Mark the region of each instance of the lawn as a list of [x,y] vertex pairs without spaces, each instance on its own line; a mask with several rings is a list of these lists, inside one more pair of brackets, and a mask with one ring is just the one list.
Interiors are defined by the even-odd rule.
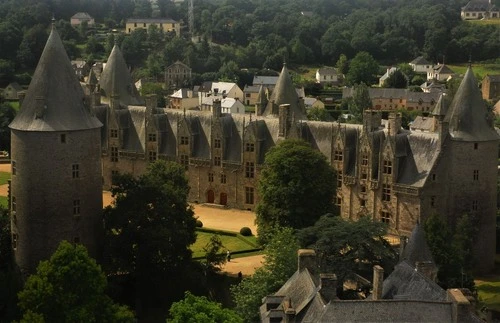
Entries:
[[493,274],[484,277],[480,277],[475,280],[476,286],[477,288],[480,307],[486,306],[490,309],[500,313],[500,255],[496,255],[496,266]]
[[[477,63],[473,63],[472,66],[473,71],[475,75],[479,75],[480,77],[479,81],[483,80],[481,79],[487,74],[500,74],[500,64]],[[445,64],[456,73],[462,75],[464,75],[468,67],[468,63],[463,63],[465,64],[453,65]]]
[[[233,253],[237,252],[241,252],[248,251],[256,249],[256,239],[254,236],[250,237],[242,237],[241,235],[235,236],[230,235],[218,234],[221,240],[224,247],[223,253],[225,253],[227,249]],[[197,241],[190,247],[193,252],[193,257],[195,258],[204,256],[204,252],[203,249],[215,233],[197,231]]]
[[8,172],[0,172],[0,185],[8,184],[7,183],[7,181],[11,178],[11,174]]
[[6,208],[8,208],[8,198],[4,196],[0,196],[0,206]]
[[483,25],[493,25],[500,26],[500,19],[487,19],[483,20],[468,20],[467,22],[474,24]]
[[19,101],[9,101],[9,103],[15,111],[18,111],[19,109]]

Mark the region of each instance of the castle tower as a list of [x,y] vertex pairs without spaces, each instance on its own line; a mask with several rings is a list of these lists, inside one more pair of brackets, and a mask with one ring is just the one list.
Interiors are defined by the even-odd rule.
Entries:
[[469,67],[448,110],[444,120],[449,126],[449,139],[445,141],[447,156],[441,161],[447,165],[443,168],[447,171],[444,188],[448,190],[446,210],[450,224],[454,225],[457,219],[464,214],[470,214],[475,216],[479,232],[474,249],[478,271],[487,271],[493,268],[495,252],[495,230],[497,179],[497,160],[499,136],[488,120],[489,114],[483,101],[475,78],[471,68]]
[[11,195],[11,219],[12,241],[16,263],[24,274],[32,273],[40,261],[49,258],[62,240],[84,244],[93,257],[97,257],[102,235],[102,177],[100,156],[101,150],[100,129],[103,125],[92,113],[85,101],[83,91],[76,77],[57,31],[53,27],[19,112],[11,124],[12,166]]
[[115,45],[112,50],[105,67],[101,75],[99,83],[103,96],[103,101],[110,103],[113,96],[118,97],[120,104],[127,106],[128,105],[145,105],[145,101],[141,98],[133,81],[130,73],[128,69],[122,53],[118,45]]
[[294,115],[296,120],[306,120],[307,118],[303,101],[299,99],[298,95],[294,86],[286,65],[285,63],[278,79],[278,80],[265,109],[262,114],[265,116],[269,116],[278,117],[279,113],[279,106],[283,104],[290,104],[290,115]]

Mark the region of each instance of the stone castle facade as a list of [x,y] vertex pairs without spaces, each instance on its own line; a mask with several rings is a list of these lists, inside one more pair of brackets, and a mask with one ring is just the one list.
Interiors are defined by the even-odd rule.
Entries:
[[[476,253],[481,271],[493,268],[495,249],[495,227],[498,136],[489,119],[472,71],[468,70],[453,102],[449,105],[442,96],[432,113],[433,123],[431,131],[412,132],[401,128],[401,116],[394,114],[385,122],[378,111],[365,111],[363,125],[308,121],[302,99],[298,97],[285,65],[270,97],[261,89],[255,115],[234,115],[221,113],[220,101],[215,103],[212,111],[186,111],[158,108],[155,97],[140,98],[119,48],[115,45],[99,81],[91,75],[88,83],[83,85],[86,96],[84,103],[90,107],[89,117],[95,115],[103,125],[100,131],[100,143],[95,140],[79,140],[79,151],[93,152],[100,147],[103,183],[105,188],[111,187],[113,174],[122,173],[142,174],[150,162],[160,159],[176,161],[185,166],[191,188],[189,200],[193,202],[222,204],[229,207],[253,210],[259,200],[257,185],[265,154],[271,147],[288,138],[301,138],[323,153],[338,173],[336,201],[344,218],[356,219],[363,215],[371,215],[375,220],[387,223],[392,234],[408,236],[415,225],[433,213],[442,214],[452,226],[458,217],[465,213],[477,214],[480,236],[476,245]],[[79,163],[87,157],[76,153],[67,157]],[[86,181],[78,190],[82,195],[84,190],[95,190]],[[59,91],[54,91],[54,96],[67,98],[75,96]],[[43,101],[29,100],[30,104],[43,108]],[[92,180],[101,175],[101,171],[93,168]],[[84,128],[86,133],[98,131],[96,126]],[[13,163],[18,150],[13,146]],[[50,80],[50,70],[43,75]]]
[[344,218],[354,219],[370,214],[374,219],[388,224],[390,232],[397,235],[409,235],[414,226],[431,214],[436,213],[446,217],[452,226],[463,213],[477,214],[480,237],[476,249],[481,268],[492,268],[495,244],[496,191],[498,135],[493,127],[471,69],[468,70],[453,102],[449,103],[444,95],[439,99],[433,111],[431,131],[412,132],[401,128],[401,115],[391,114],[388,120],[382,120],[379,111],[365,111],[363,125],[308,121],[302,99],[297,95],[285,65],[269,99],[262,90],[254,114],[242,116],[221,113],[220,103],[214,105],[213,111],[186,111],[156,108],[155,97],[147,97],[145,104],[138,104],[142,99],[131,90],[132,82],[119,48],[115,46],[99,84],[87,84],[87,92],[93,99],[93,108],[104,126],[102,130],[102,161],[105,188],[110,186],[113,174],[121,172],[142,173],[150,162],[159,159],[177,161],[185,166],[191,189],[189,198],[191,202],[223,204],[229,207],[253,210],[258,202],[257,185],[266,152],[280,141],[289,138],[301,138],[323,153],[338,173],[336,201]]

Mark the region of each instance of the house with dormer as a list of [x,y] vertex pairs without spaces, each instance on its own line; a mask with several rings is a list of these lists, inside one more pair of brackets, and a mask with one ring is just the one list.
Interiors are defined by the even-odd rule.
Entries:
[[500,9],[493,4],[491,0],[470,0],[461,10],[461,20],[470,20],[493,19],[500,19]]

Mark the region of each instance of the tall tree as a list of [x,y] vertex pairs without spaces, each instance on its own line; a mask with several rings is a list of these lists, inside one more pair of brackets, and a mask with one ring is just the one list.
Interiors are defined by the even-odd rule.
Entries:
[[347,279],[355,278],[355,273],[370,273],[373,266],[376,264],[382,265],[387,272],[391,271],[396,262],[397,254],[384,237],[387,232],[387,228],[385,224],[381,222],[376,222],[367,216],[362,217],[357,221],[345,220],[340,217],[328,214],[321,217],[313,226],[300,230],[298,234],[298,238],[302,247],[315,249],[320,260],[320,267],[323,272],[332,272],[336,274],[339,282],[340,291],[342,290],[343,282]]
[[406,88],[408,85],[408,80],[406,76],[399,70],[397,70],[392,73],[389,76],[384,82],[383,87],[390,88]]
[[337,71],[343,75],[345,75],[348,73],[349,67],[349,63],[347,58],[346,55],[342,54],[341,54],[336,64],[337,70]]
[[86,248],[81,245],[73,245],[63,240],[50,260],[39,262],[36,273],[29,277],[23,289],[19,294],[19,305],[24,314],[23,322],[31,322],[36,318],[36,322],[135,322],[133,315],[127,308],[116,304],[105,294],[107,282],[104,274],[94,260],[88,256]]
[[[158,291],[161,282],[175,282],[190,263],[192,253],[189,246],[196,241],[195,229],[196,221],[193,215],[193,211],[187,201],[189,188],[184,168],[175,162],[156,161],[148,166],[146,173],[138,178],[134,178],[129,174],[115,176],[112,191],[115,201],[114,205],[106,208],[104,213],[107,244],[106,260],[108,259],[108,270],[115,272],[129,273],[136,282],[138,297],[154,297],[154,291]],[[172,293],[178,292],[170,285]]]
[[232,310],[223,308],[220,303],[209,301],[206,297],[193,295],[189,292],[186,292],[183,300],[173,303],[169,310],[170,314],[170,319],[167,320],[168,322],[177,323],[217,322],[218,323],[243,323],[243,319],[238,314]]
[[10,152],[11,133],[10,130],[9,125],[15,117],[16,113],[15,109],[14,109],[8,102],[0,103],[0,150],[4,150]]
[[364,110],[372,108],[372,103],[369,92],[369,89],[367,85],[363,83],[360,84],[355,85],[352,99],[349,103],[349,111],[353,116],[353,121],[357,123],[362,123],[363,114]]
[[262,303],[262,298],[277,291],[288,279],[295,271],[297,267],[297,251],[299,247],[294,232],[291,228],[277,228],[274,235],[264,249],[264,259],[263,266],[257,269],[253,276],[245,278],[239,284],[232,287],[231,291],[236,307],[236,311],[249,322],[257,322],[259,318],[259,308]]
[[266,154],[264,168],[259,179],[258,189],[260,200],[256,209],[259,238],[263,241],[267,240],[267,235],[272,232],[275,225],[284,226],[298,229],[312,225],[323,214],[334,211],[333,199],[336,188],[336,175],[334,170],[328,163],[325,156],[304,141],[288,139],[275,146]]
[[351,61],[349,65],[349,70],[346,76],[346,80],[348,84],[352,85],[356,84],[363,83],[370,85],[374,83],[379,70],[379,65],[371,55],[367,52],[359,52]]

